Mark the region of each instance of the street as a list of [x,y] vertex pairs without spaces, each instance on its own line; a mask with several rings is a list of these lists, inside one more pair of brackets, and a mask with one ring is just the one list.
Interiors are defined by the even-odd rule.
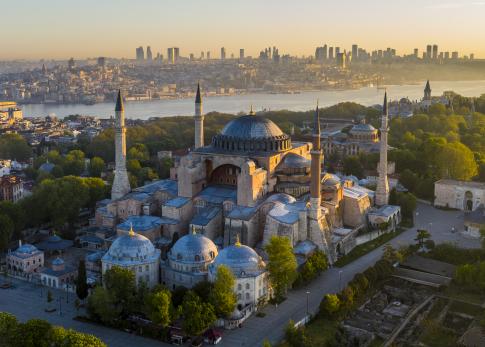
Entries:
[[[289,320],[299,321],[307,315],[307,299],[310,313],[317,313],[322,297],[326,294],[338,292],[355,274],[363,271],[381,258],[383,245],[355,261],[341,268],[332,268],[328,270],[306,287],[290,291],[287,299],[277,307],[269,305],[262,310],[267,316],[260,318],[254,315],[244,322],[242,328],[230,331],[224,331],[223,340],[219,345],[228,347],[243,346],[261,346],[264,339],[268,338],[272,344],[283,339],[284,330]],[[45,313],[47,288],[42,288],[42,298],[40,287],[25,282],[14,280],[16,288],[0,291],[0,311],[11,312],[23,321],[33,318],[45,319],[54,324],[96,335],[111,347],[154,346],[169,346],[160,342],[140,337],[120,331],[100,326],[76,321],[72,319],[77,313],[73,303],[76,294],[71,294],[67,305],[65,292],[51,290],[54,295],[57,311],[52,313]],[[480,240],[464,238],[459,232],[451,232],[452,226],[457,230],[463,229],[463,213],[456,211],[443,211],[424,204],[418,204],[416,220],[416,227],[402,233],[390,242],[393,246],[397,247],[415,242],[416,228],[425,228],[429,230],[435,243],[454,242],[459,246],[469,248],[480,247]],[[62,316],[59,315],[58,297],[62,297]]]

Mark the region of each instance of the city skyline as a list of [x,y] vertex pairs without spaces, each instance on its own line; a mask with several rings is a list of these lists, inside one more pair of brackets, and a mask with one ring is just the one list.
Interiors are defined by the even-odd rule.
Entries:
[[[74,5],[56,0],[49,0],[41,3],[26,1],[1,6],[6,12],[19,15],[6,16],[4,25],[7,34],[3,38],[0,59],[67,59],[72,56],[78,59],[99,56],[134,59],[134,47],[150,45],[155,56],[158,51],[165,55],[167,47],[180,47],[182,56],[210,51],[214,58],[218,57],[221,47],[226,47],[227,57],[239,55],[239,49],[244,48],[246,55],[257,57],[262,47],[277,46],[283,54],[312,56],[316,47],[326,43],[349,50],[353,43],[370,50],[392,47],[397,49],[398,54],[411,54],[416,47],[421,51],[430,43],[437,43],[442,51],[458,51],[465,56],[474,53],[477,58],[485,57],[485,49],[477,44],[485,39],[485,33],[479,30],[480,17],[485,9],[485,2],[473,0],[457,2],[446,2],[434,0],[408,1],[405,6],[380,0],[361,2],[351,0],[344,4],[326,4],[313,0],[304,0],[297,3],[270,0],[263,3],[252,0],[232,4],[218,0],[213,0],[210,4],[187,0],[164,5],[157,1],[147,0],[135,3],[124,1],[110,1],[96,2],[89,0]],[[449,26],[451,21],[457,25]]]

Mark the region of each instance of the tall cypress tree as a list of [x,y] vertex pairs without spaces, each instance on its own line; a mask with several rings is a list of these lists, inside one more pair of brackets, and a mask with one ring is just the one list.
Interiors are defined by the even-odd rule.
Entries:
[[78,297],[80,300],[84,300],[88,295],[88,290],[87,279],[85,262],[84,260],[80,260],[78,268],[78,275],[76,283],[76,293]]

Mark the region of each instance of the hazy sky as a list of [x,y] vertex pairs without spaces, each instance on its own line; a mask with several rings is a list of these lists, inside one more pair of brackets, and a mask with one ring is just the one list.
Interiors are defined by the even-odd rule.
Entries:
[[485,57],[485,0],[260,0],[27,0],[0,0],[2,19],[0,59],[25,58],[79,58],[101,56],[134,58],[136,46],[151,46],[154,53],[161,51],[166,57],[166,47],[179,46],[184,57],[193,52],[198,56],[201,50],[210,50],[213,57],[218,57],[220,47],[225,46],[228,53],[237,53],[239,48],[245,48],[247,55],[257,55],[261,48],[274,45],[280,48],[280,53],[312,55],[316,46],[326,43],[348,49],[354,42],[367,49],[394,47],[401,53],[410,53],[415,46],[422,51],[427,43],[436,43],[442,51],[458,50],[462,54],[474,53],[479,57]]

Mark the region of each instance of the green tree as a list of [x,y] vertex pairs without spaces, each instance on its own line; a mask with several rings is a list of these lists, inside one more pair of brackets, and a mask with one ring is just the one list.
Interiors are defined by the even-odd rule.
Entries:
[[90,161],[89,168],[89,172],[90,176],[95,177],[100,177],[105,168],[105,162],[102,158],[98,157],[93,157]]
[[363,178],[364,176],[364,169],[362,164],[360,160],[357,156],[348,156],[344,159],[343,163],[344,169],[344,173],[347,175],[353,175],[359,178]]
[[481,241],[482,249],[484,249],[485,251],[485,226],[482,226],[480,229]]
[[292,347],[304,347],[312,345],[309,339],[306,335],[305,333],[305,329],[303,327],[299,328],[295,327],[295,324],[293,320],[290,320],[288,324],[285,329],[285,341]]
[[273,236],[270,241],[266,246],[265,249],[268,255],[268,263],[267,267],[269,272],[269,277],[274,289],[275,295],[278,299],[282,297],[286,294],[287,288],[295,281],[297,274],[296,270],[297,268],[297,264],[295,256],[293,253],[291,244],[289,238],[283,237]]
[[326,294],[320,304],[320,312],[325,316],[329,318],[335,317],[335,315],[339,312],[340,308],[340,301],[339,297],[335,294]]
[[87,307],[89,315],[94,319],[99,320],[106,324],[110,324],[121,315],[121,306],[117,305],[113,297],[105,288],[101,287],[96,287],[93,292],[88,299],[88,303]]
[[84,260],[80,260],[79,262],[78,269],[78,274],[76,282],[76,292],[77,296],[80,300],[84,300],[86,299],[88,295],[88,291],[87,278],[85,262]]
[[214,282],[213,289],[210,296],[210,301],[214,308],[215,308],[215,312],[218,317],[228,317],[234,310],[236,306],[237,302],[237,298],[234,292],[235,280],[234,276],[230,269],[226,266],[220,265],[217,269],[216,277]]
[[8,250],[8,246],[14,232],[14,224],[8,215],[2,214],[0,214],[0,252]]
[[66,175],[72,175],[79,176],[84,171],[85,167],[85,156],[83,152],[79,150],[71,150],[65,157],[63,168]]
[[9,313],[4,312],[0,312],[0,341],[2,341],[2,346],[13,346],[16,341],[17,330],[19,322],[17,320],[15,316]]
[[346,310],[350,310],[353,306],[354,302],[354,298],[355,294],[352,288],[353,287],[347,286],[337,295],[339,299],[340,303],[340,307]]
[[430,234],[427,230],[422,229],[418,229],[417,231],[417,235],[415,239],[416,242],[417,240],[417,245],[422,249],[424,246],[426,240],[430,239],[431,235]]
[[402,255],[397,251],[393,248],[391,244],[387,243],[384,247],[383,254],[383,259],[387,261],[392,264],[393,263],[394,263],[397,261],[402,261]]
[[182,305],[182,314],[184,318],[183,324],[183,328],[186,333],[191,336],[196,336],[204,332],[217,318],[212,305],[208,303],[203,303],[201,300],[193,291],[189,290],[185,295]]
[[138,143],[137,143],[129,149],[127,155],[128,159],[132,159],[140,161],[147,161],[149,158],[149,153],[147,148],[144,144]]
[[17,335],[16,340],[17,346],[30,347],[49,347],[51,341],[53,337],[52,326],[46,321],[39,319],[31,319],[25,323],[18,325],[17,331]]
[[8,159],[21,161],[25,162],[29,160],[32,156],[32,150],[25,139],[21,135],[12,133],[10,134],[5,134],[0,136],[0,157],[4,159]]
[[169,290],[163,289],[149,294],[146,298],[146,302],[145,304],[147,308],[149,318],[156,324],[162,325],[164,327],[168,326],[171,321],[173,311],[171,299],[171,294]]
[[81,333],[70,329],[67,330],[61,327],[53,327],[52,332],[52,347],[106,347],[106,345],[98,338],[92,335],[88,334]]
[[104,273],[104,280],[105,288],[113,299],[113,301],[121,310],[122,314],[129,314],[133,308],[133,304],[135,301],[135,297],[137,292],[135,276],[134,272],[126,268],[122,268],[118,266],[115,266]]

